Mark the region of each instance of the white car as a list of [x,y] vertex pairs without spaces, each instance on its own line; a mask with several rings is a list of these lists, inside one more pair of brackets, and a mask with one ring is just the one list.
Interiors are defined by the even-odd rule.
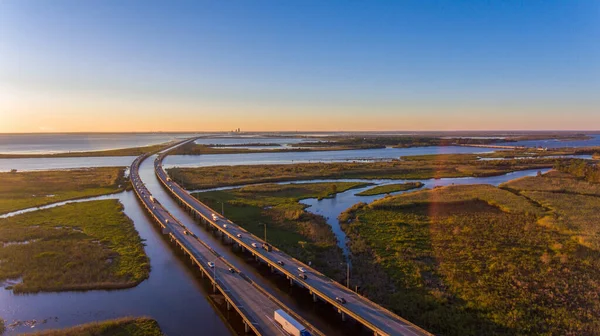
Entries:
[[242,238],[242,235],[241,234],[237,234],[236,237],[241,238]]
[[213,262],[209,262],[207,263],[210,268],[214,268],[215,264]]
[[258,245],[255,243],[250,244],[255,248],[258,248]]
[[298,267],[298,271],[303,272],[301,273],[305,273],[306,272],[304,268],[302,267]]
[[217,218],[216,214],[213,213],[212,216],[212,218],[215,222],[217,219]]
[[227,229],[225,228],[227,228],[227,224],[223,224],[223,228]]

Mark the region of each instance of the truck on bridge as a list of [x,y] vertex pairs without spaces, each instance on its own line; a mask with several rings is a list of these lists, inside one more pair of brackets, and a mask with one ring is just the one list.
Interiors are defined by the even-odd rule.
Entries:
[[277,323],[290,335],[295,336],[311,336],[310,332],[301,324],[290,316],[284,311],[279,309],[274,312],[274,318]]

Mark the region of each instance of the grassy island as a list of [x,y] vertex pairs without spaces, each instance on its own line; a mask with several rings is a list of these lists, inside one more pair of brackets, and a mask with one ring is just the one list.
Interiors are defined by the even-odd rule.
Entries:
[[4,173],[0,173],[0,214],[27,208],[39,206],[62,201],[114,193],[124,190],[128,182],[124,175],[125,168],[113,167],[100,167],[83,169]]
[[267,241],[289,254],[305,262],[311,261],[317,269],[337,279],[343,278],[343,267],[339,265],[344,261],[343,253],[337,244],[337,240],[324,218],[304,211],[305,206],[297,201],[306,198],[317,198],[330,197],[336,193],[367,185],[363,183],[336,182],[338,183],[317,183],[295,184],[269,184],[250,186],[236,189],[198,193],[193,195],[214,209],[221,209],[220,202],[225,202],[225,213],[228,218],[259,237],[264,237],[264,227],[261,223],[267,224]]
[[[361,287],[361,292],[435,334],[454,335],[565,335],[569,334],[592,335],[600,326],[600,253],[591,241],[582,238],[597,235],[598,218],[584,219],[600,206],[595,196],[578,196],[547,191],[554,188],[552,180],[542,186],[539,182],[521,181],[507,184],[512,190],[506,190],[487,185],[450,186],[392,196],[369,204],[358,204],[341,215],[340,220],[349,238],[353,265],[351,281]],[[522,191],[523,195],[513,191],[521,185],[538,185],[546,191]]]
[[420,188],[424,185],[422,182],[409,182],[405,183],[395,184],[390,184],[379,186],[374,187],[356,194],[356,195],[361,196],[368,196],[375,195],[384,194],[401,191],[405,191]]
[[436,161],[406,161],[400,160],[373,162],[308,163],[291,164],[221,166],[190,168],[174,168],[168,169],[169,175],[188,189],[201,189],[225,186],[300,180],[309,180],[317,178],[338,179],[350,179],[354,178],[369,179],[421,179],[451,177],[478,177],[499,175],[518,170],[549,168],[555,164],[556,160],[550,159],[523,159],[521,160],[507,160],[456,162]]
[[97,157],[120,156],[138,156],[147,153],[157,151],[165,147],[168,144],[158,144],[147,146],[108,150],[78,152],[49,153],[51,154],[0,154],[1,159],[31,158],[57,158],[80,157]]
[[138,284],[149,276],[150,264],[144,250],[142,241],[131,220],[124,214],[122,205],[116,200],[102,200],[71,204],[0,219],[0,280],[17,279],[17,283],[12,289],[17,293],[24,293],[77,290],[129,288]]
[[162,336],[163,334],[158,324],[155,320],[148,318],[128,318],[89,323],[76,326],[70,328],[42,331],[26,335],[45,336]]
[[[329,143],[325,146],[320,146],[319,143],[307,143],[305,147],[301,144],[294,144],[287,148],[285,147],[268,149],[241,148],[247,146],[257,146],[256,144],[244,144],[222,145],[210,145],[198,144],[191,142],[177,148],[170,152],[170,155],[192,155],[215,154],[240,154],[263,153],[298,152],[321,151],[335,151],[344,150],[365,149],[382,148],[382,146],[366,145],[341,145],[333,143]],[[259,146],[281,146],[277,144],[259,144]],[[234,148],[222,148],[224,147],[236,147]]]

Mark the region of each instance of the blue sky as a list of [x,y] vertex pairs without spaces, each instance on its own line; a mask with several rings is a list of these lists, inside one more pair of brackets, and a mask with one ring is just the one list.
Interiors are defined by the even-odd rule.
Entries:
[[[63,131],[82,130],[132,131],[153,130],[226,130],[237,127],[252,130],[544,129],[600,129],[600,1],[189,1],[59,1],[4,0],[0,2],[0,117],[5,120],[0,132],[48,130]],[[96,121],[99,115],[112,121]],[[165,113],[175,117],[165,121]]]

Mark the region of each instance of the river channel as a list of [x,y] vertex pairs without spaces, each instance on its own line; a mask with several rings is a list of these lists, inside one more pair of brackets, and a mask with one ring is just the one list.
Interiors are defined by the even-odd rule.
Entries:
[[[238,333],[237,329],[231,327],[222,311],[215,308],[215,301],[209,286],[205,286],[196,272],[174,250],[163,237],[155,225],[146,215],[132,191],[93,198],[77,202],[101,199],[118,199],[124,206],[126,215],[132,219],[137,230],[146,244],[145,250],[150,259],[152,269],[149,278],[136,287],[124,290],[47,293],[16,295],[11,291],[0,288],[0,316],[9,324],[15,321],[37,321],[34,328],[23,325],[7,331],[7,336],[50,328],[60,328],[88,322],[127,316],[149,316],[157,320],[164,331],[170,335],[188,335],[201,333],[207,335],[225,335]],[[314,304],[307,293],[298,288],[287,286],[286,278],[270,275],[268,268],[257,265],[248,256],[232,250],[211,233],[197,225],[194,221],[166,192],[155,177],[151,157],[144,162],[140,169],[140,176],[150,191],[169,211],[203,240],[264,288],[328,335],[361,335],[366,333],[354,325],[341,322],[337,313],[326,304]],[[481,153],[482,148],[456,147],[425,147],[401,149],[390,148],[382,149],[340,151],[212,155],[192,156],[168,156],[164,166],[201,166],[249,164],[296,163],[301,162],[392,159],[407,155],[416,155],[446,153]],[[129,166],[135,157],[98,158],[9,159],[0,159],[0,171],[19,170],[64,169],[105,166]],[[325,217],[335,233],[342,248],[347,253],[346,238],[336,219],[340,213],[357,202],[370,202],[384,196],[355,196],[366,187],[339,193],[336,197],[321,200],[307,199],[300,201],[308,206],[307,210]],[[421,180],[427,189],[440,185],[484,183],[496,185],[515,178],[537,174],[537,170],[529,170],[494,177],[476,178],[453,178],[433,180]],[[397,180],[343,180],[371,182],[378,185],[402,182]],[[326,182],[332,180],[312,180],[297,183]],[[261,139],[260,142],[276,143],[271,139]]]

